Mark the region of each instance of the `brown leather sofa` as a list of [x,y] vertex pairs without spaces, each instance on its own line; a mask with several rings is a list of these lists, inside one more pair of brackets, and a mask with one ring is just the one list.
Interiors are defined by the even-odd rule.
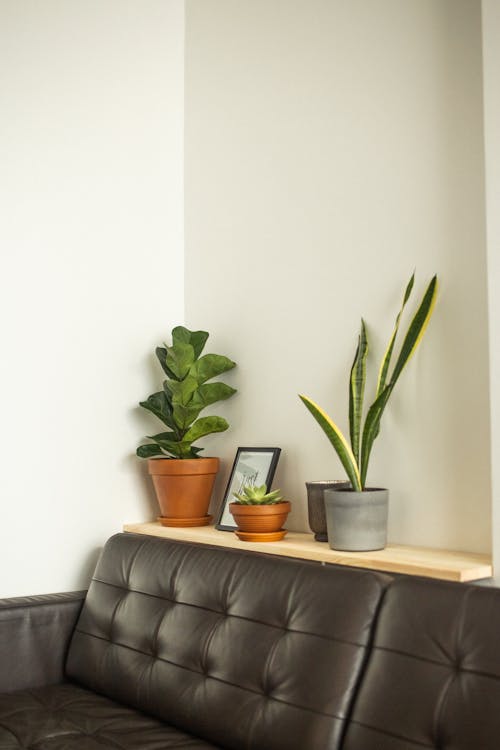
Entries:
[[117,534],[107,542],[88,592],[0,600],[0,750],[106,750],[198,750],[214,748],[233,750],[496,750],[500,748],[500,590],[404,577],[395,579],[372,572],[182,543],[129,534]]

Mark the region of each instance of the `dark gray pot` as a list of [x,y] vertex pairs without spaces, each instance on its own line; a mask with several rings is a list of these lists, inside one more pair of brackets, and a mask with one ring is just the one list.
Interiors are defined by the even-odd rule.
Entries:
[[342,551],[371,551],[383,549],[386,545],[387,535],[388,501],[388,489],[369,488],[362,492],[357,492],[350,490],[326,490],[324,494],[328,537],[330,549]]
[[346,488],[350,487],[350,483],[344,480],[327,480],[323,481],[316,481],[306,482],[307,495],[308,501],[308,515],[309,525],[316,541],[321,542],[327,542],[328,540],[325,510],[324,493],[324,489]]

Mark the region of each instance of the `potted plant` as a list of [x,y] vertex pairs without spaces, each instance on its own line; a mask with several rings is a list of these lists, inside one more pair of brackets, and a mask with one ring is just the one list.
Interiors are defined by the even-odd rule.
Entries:
[[151,395],[146,401],[140,402],[140,406],[154,414],[169,430],[149,437],[150,442],[139,446],[136,452],[139,457],[148,459],[148,470],[152,478],[161,512],[160,521],[165,526],[195,526],[208,524],[211,518],[207,513],[215,478],[219,465],[219,458],[202,458],[198,455],[203,449],[194,445],[196,441],[210,434],[224,431],[230,427],[224,418],[215,415],[199,417],[200,413],[208,406],[232,396],[237,390],[223,382],[206,382],[235,367],[235,362],[222,355],[202,353],[209,335],[206,331],[191,331],[181,325],[172,329],[172,344],[156,348],[156,355],[166,376],[162,390]]
[[249,485],[244,488],[242,493],[233,493],[235,499],[228,507],[238,527],[235,533],[242,541],[276,541],[282,539],[287,533],[282,527],[286,520],[291,508],[291,502],[283,500],[279,489],[268,492],[265,484],[261,486]]
[[330,489],[337,489],[345,487],[350,487],[350,483],[344,479],[340,480],[317,480],[305,482],[307,496],[308,518],[309,526],[314,535],[315,542],[327,542],[328,540],[326,520],[324,492]]
[[433,311],[437,294],[437,276],[432,278],[405,335],[398,357],[390,375],[389,370],[403,310],[410,298],[414,283],[414,273],[408,283],[389,343],[380,366],[374,400],[367,412],[362,425],[368,343],[365,324],[362,319],[358,344],[350,374],[349,389],[349,413],[350,445],[336,424],[316,403],[306,396],[300,395],[302,401],[318,423],[333,446],[347,474],[351,488],[328,489],[324,492],[329,543],[332,549],[351,551],[365,551],[383,548],[386,544],[388,497],[388,489],[366,487],[367,472],[373,444],[379,434],[381,419],[389,399],[404,368],[419,345]]

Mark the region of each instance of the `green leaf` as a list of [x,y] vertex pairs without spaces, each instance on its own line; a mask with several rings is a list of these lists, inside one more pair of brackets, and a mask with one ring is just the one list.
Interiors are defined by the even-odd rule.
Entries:
[[360,473],[362,490],[365,488],[368,465],[372,447],[374,442],[380,431],[380,423],[382,415],[394,386],[390,383],[384,389],[371,406],[367,414],[364,426],[362,438],[361,463],[361,468]]
[[172,409],[167,394],[163,391],[150,395],[145,402],[140,402],[140,406],[151,412],[161,420],[166,425],[174,429],[175,425],[173,418]]
[[159,444],[166,442],[180,442],[177,433],[171,431],[167,432],[159,433],[152,436],[148,435],[147,438],[154,441]]
[[197,361],[192,364],[190,372],[197,380],[199,384],[201,384],[235,367],[236,363],[224,356],[213,354],[206,354]]
[[163,452],[159,446],[155,444],[145,444],[138,447],[136,451],[136,455],[142,458],[149,458],[164,455]]
[[[227,385],[222,383],[205,384],[201,386],[193,392],[192,383],[196,389],[196,379],[189,375],[185,381],[177,383],[169,383],[168,387],[177,395],[173,395],[173,416],[176,426],[183,432],[187,430],[198,417],[201,412],[205,407],[222,399],[230,397],[236,390]],[[187,384],[184,389],[183,384]]]
[[197,418],[201,411],[202,407],[185,406],[181,404],[174,405],[173,413],[176,426],[178,427],[182,434],[184,434]]
[[176,381],[184,379],[189,372],[192,365],[195,359],[194,354],[194,349],[190,344],[179,342],[170,347],[166,347],[167,352],[166,363],[167,366],[175,376]]
[[178,379],[170,369],[167,364],[167,348],[157,347],[155,351],[157,357],[163,370],[169,379],[176,380]]
[[435,305],[437,294],[437,277],[434,276],[428,286],[417,311],[410,324],[390,380],[374,401],[368,412],[365,422],[362,439],[361,468],[361,482],[363,487],[365,486],[369,461],[373,444],[380,431],[380,421],[390,396],[401,373],[418,346],[427,327]]
[[391,378],[392,386],[396,383],[400,375],[407,363],[415,352],[425,332],[435,306],[437,295],[437,276],[435,275],[431,280],[425,292],[419,307],[409,327],[393,372]]
[[359,465],[360,442],[361,424],[364,394],[366,379],[366,359],[368,351],[368,343],[366,333],[365,323],[361,319],[361,329],[356,352],[350,375],[349,402],[349,415],[350,435],[352,450],[357,465]]
[[161,433],[154,436],[147,436],[161,449],[161,453],[167,453],[179,458],[183,458],[188,457],[191,447],[190,443],[185,443],[185,441],[179,441],[173,433]]
[[268,505],[277,504],[283,502],[283,498],[279,489],[275,490],[271,492],[267,492],[267,488],[266,483],[260,486],[248,485],[244,487],[242,493],[233,492],[233,496],[238,499],[239,504],[248,505]]
[[206,416],[196,421],[184,436],[184,441],[192,443],[206,435],[227,430],[229,426],[226,420],[217,416]]
[[326,413],[314,402],[306,396],[299,395],[299,397],[318,423],[333,446],[340,460],[355,491],[361,491],[361,480],[358,467],[353,453],[341,431]]
[[197,457],[192,453],[191,447],[189,443],[180,442],[173,445],[169,450],[170,454],[174,457],[181,459],[185,459]]
[[192,331],[182,326],[177,326],[172,331],[172,337],[173,343],[185,343],[189,344],[193,347],[195,359],[198,359],[202,351],[209,336],[208,332],[204,331]]
[[376,397],[378,397],[386,385],[387,374],[389,367],[396,339],[402,314],[405,307],[411,295],[414,283],[415,274],[413,273],[406,288],[402,304],[396,320],[393,332],[387,348],[381,363],[378,379],[376,393]]
[[237,392],[236,389],[222,382],[216,382],[214,383],[210,383],[202,384],[193,394],[190,402],[190,406],[199,406],[200,410],[218,401],[227,399]]
[[197,380],[189,374],[183,381],[165,381],[165,389],[171,394],[171,398],[175,413],[175,406],[181,404],[185,406],[189,404],[193,395],[196,391],[198,386]]

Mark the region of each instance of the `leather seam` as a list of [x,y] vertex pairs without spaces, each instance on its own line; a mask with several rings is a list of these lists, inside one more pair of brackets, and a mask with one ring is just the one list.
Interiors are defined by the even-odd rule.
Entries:
[[[440,744],[440,739],[441,735],[440,726],[443,712],[452,685],[456,680],[457,676],[456,671],[450,675],[443,688],[435,709],[435,716],[433,724],[433,733],[436,743]],[[455,656],[459,656],[459,645],[462,639],[468,600],[472,593],[473,588],[466,591],[461,604],[459,619],[455,634]],[[461,672],[467,670],[457,670]]]
[[[283,639],[285,632],[283,632],[275,641],[272,646],[269,653],[268,653],[264,670],[263,685],[263,689],[267,691],[270,672],[270,665],[274,658],[276,652],[279,645]],[[263,695],[267,695],[266,691]]]
[[[273,696],[267,696],[261,692],[220,678],[209,674],[205,674],[190,667],[176,663],[172,661],[156,655],[154,658],[168,665],[188,671],[205,679],[211,679],[226,685],[237,688],[258,696],[311,713],[342,721],[346,718],[335,714],[331,714],[313,709],[280,699]],[[142,655],[151,658],[151,655],[124,644],[114,643],[100,637],[84,631],[78,630],[79,633],[102,641],[111,646],[118,646]]]
[[0,727],[1,727],[11,735],[18,743],[20,748],[24,747],[23,746],[20,739],[16,733],[8,726],[6,726],[0,719]]
[[97,579],[92,579],[98,583],[116,588],[126,593],[133,593],[157,599],[172,604],[176,604],[197,609],[248,622],[258,624],[285,632],[308,636],[323,640],[329,642],[339,643],[350,646],[366,649],[368,644],[316,633],[309,631],[301,630],[274,624],[261,620],[230,613],[208,607],[179,600],[174,600],[164,597],[133,589],[127,589],[117,584],[111,583]]
[[[279,644],[282,640],[284,636],[284,632],[282,632],[275,641],[267,657],[264,669],[263,682],[262,687],[265,692],[267,689],[267,684],[269,679],[270,665],[273,659]],[[252,746],[252,742],[256,729],[258,723],[260,723],[261,718],[257,716],[257,713],[254,713],[252,724],[248,733],[247,748],[250,750]],[[267,692],[262,693],[268,698]]]
[[[138,555],[143,548],[146,544],[148,540],[143,540],[141,544],[137,548],[132,555],[126,576],[127,584],[130,580],[132,569]],[[109,629],[110,634],[112,633],[117,610],[120,605],[124,599],[124,595],[116,604],[111,615]],[[127,591],[131,589],[122,587],[122,591]]]
[[434,719],[432,725],[432,734],[435,743],[439,748],[440,742],[439,738],[441,734],[439,727],[440,724],[442,711],[451,686],[456,680],[456,675],[452,673],[448,677],[443,686],[440,694],[436,702],[435,713]]
[[[392,653],[399,656],[403,656],[407,658],[442,667],[449,670],[454,668],[453,662],[442,662],[421,656],[398,650],[379,646],[374,646],[372,651],[383,651],[387,653]],[[473,675],[500,681],[500,674],[494,674],[461,666],[459,671],[461,673]]]
[[[169,585],[170,589],[171,596],[174,597],[177,585],[177,583],[180,573],[185,566],[189,556],[189,554],[184,552],[182,557],[177,564],[170,577]],[[166,600],[175,602],[175,599],[166,597]],[[161,599],[164,597],[156,597]],[[144,593],[142,592],[136,592],[139,593]]]
[[434,749],[434,745],[431,745],[417,741],[396,733],[390,732],[384,729],[380,729],[376,727],[366,723],[353,719],[349,722],[356,725],[386,736],[392,737],[396,739],[402,740],[405,742],[409,742],[419,747]]
[[[208,654],[208,650],[217,630],[222,624],[222,620],[217,620],[219,621],[215,622],[206,638],[205,642],[200,658],[202,668],[206,665]],[[205,672],[200,673],[206,676]]]
[[339,747],[343,748],[349,727],[353,720],[353,715],[365,681],[374,650],[374,644],[383,606],[390,586],[379,583],[378,599],[373,609],[371,619],[369,625],[369,635],[361,657],[357,672],[354,677],[354,682],[352,686],[351,693],[346,709],[344,723],[339,740]]
[[84,600],[86,596],[86,592],[82,592],[81,596],[75,595],[74,597],[47,599],[43,601],[23,602],[25,603],[4,604],[0,602],[0,618],[3,613],[7,613],[12,610],[25,609],[36,609],[41,607],[52,606],[50,607],[67,605]]
[[[80,739],[84,737],[92,738],[94,740],[99,744],[103,746],[103,748],[111,746],[119,749],[117,750],[125,750],[125,746],[123,744],[119,744],[110,737],[103,738],[99,736],[98,732],[94,733],[90,732],[90,733],[83,731],[78,728],[75,730],[67,731],[48,736],[43,737],[35,741],[35,742],[28,746],[29,750],[34,750],[38,747],[44,748],[47,740],[55,739],[58,740],[64,737],[74,737]],[[25,746],[20,746],[21,747],[27,747]]]
[[381,651],[385,653],[389,653],[409,658],[410,659],[420,661],[442,667],[450,668],[450,662],[440,661],[427,657],[415,654],[399,649],[386,647],[386,646],[375,645],[373,648],[373,651]]
[[127,574],[127,582],[129,582],[131,578],[132,572],[134,566],[138,556],[146,545],[147,545],[148,541],[147,539],[144,539],[140,545],[137,548],[132,555],[128,569]]

